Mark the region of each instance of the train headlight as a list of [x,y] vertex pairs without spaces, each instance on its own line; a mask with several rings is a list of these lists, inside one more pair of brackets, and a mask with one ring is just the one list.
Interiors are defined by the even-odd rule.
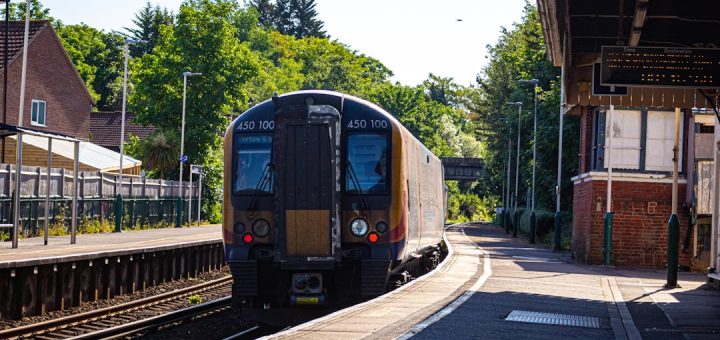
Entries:
[[353,235],[360,237],[365,235],[368,231],[369,227],[368,223],[364,220],[359,218],[354,220],[353,220],[350,226],[351,231]]
[[240,222],[239,222],[234,225],[234,230],[233,228],[234,233],[240,235],[244,233],[246,228],[244,224]]
[[376,231],[381,234],[386,232],[388,229],[388,225],[384,222],[381,221],[376,224]]
[[270,226],[268,222],[267,221],[263,219],[259,219],[253,223],[252,230],[255,235],[259,237],[264,237],[268,235],[270,230]]

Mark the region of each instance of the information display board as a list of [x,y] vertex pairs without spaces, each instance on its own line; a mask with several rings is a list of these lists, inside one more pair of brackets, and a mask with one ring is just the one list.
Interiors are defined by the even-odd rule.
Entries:
[[626,86],[669,87],[712,88],[720,88],[720,49],[705,49],[662,47],[641,47],[603,46],[601,58],[601,84],[607,86],[613,85]]

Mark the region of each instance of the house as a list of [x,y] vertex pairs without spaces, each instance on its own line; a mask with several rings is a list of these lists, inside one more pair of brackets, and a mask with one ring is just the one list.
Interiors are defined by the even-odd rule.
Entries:
[[[28,49],[24,122],[23,127],[43,132],[55,133],[87,141],[90,131],[90,114],[93,104],[92,98],[49,21],[31,21]],[[9,46],[7,108],[7,117],[0,117],[0,121],[12,125],[18,125],[18,120],[24,27],[24,21],[10,21],[9,26]],[[4,25],[0,25],[0,37],[4,37]],[[0,39],[0,52],[4,47],[4,39]],[[0,95],[0,108],[4,105]],[[4,74],[0,74],[1,81]]]
[[[119,171],[120,153],[89,142],[93,100],[85,85],[49,21],[30,21],[23,125],[24,129],[31,130],[39,134],[26,134],[23,140],[23,165],[46,166],[48,149],[46,137],[59,136],[70,137],[80,140],[80,169],[86,171]],[[20,95],[23,44],[25,28],[25,21],[10,21],[9,26],[7,97],[7,111],[5,116],[2,111],[4,103],[0,93],[0,122],[17,127]],[[73,160],[72,143],[55,139],[53,143],[53,165],[72,170]],[[6,163],[13,163],[15,158],[15,136],[5,138],[5,148],[0,147],[0,154]],[[123,164],[124,172],[130,174],[139,174],[141,162],[126,156]],[[6,27],[0,24],[0,37],[4,37]],[[0,72],[0,91],[2,88],[4,72]],[[0,52],[4,49],[4,39],[0,39]]]
[[[96,144],[112,150],[118,152],[120,151],[121,116],[121,112],[92,112],[90,115],[90,141]],[[153,134],[157,129],[153,126],[144,126],[135,122],[135,115],[131,113],[126,112],[125,121],[125,141],[127,141],[131,135],[139,138],[144,139]]]

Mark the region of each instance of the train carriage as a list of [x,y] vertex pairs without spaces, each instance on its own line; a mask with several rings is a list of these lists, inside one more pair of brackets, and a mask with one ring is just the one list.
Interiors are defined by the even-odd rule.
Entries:
[[235,302],[249,308],[332,303],[354,296],[376,296],[384,293],[392,280],[413,266],[425,255],[432,253],[436,261],[436,247],[442,236],[445,207],[442,163],[389,113],[372,103],[341,93],[314,90],[296,92],[274,97],[244,112],[229,125],[225,137],[224,215],[223,230],[226,258],[234,278],[233,297]]

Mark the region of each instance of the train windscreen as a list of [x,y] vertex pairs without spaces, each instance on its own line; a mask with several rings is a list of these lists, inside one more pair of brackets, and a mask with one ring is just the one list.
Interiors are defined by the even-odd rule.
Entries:
[[249,134],[245,135],[237,135],[234,142],[235,158],[234,180],[233,191],[238,194],[272,193],[272,171],[271,166],[272,136],[268,134]]
[[384,133],[353,133],[348,135],[347,144],[347,156],[345,189],[347,193],[382,194],[387,192],[387,135]]

